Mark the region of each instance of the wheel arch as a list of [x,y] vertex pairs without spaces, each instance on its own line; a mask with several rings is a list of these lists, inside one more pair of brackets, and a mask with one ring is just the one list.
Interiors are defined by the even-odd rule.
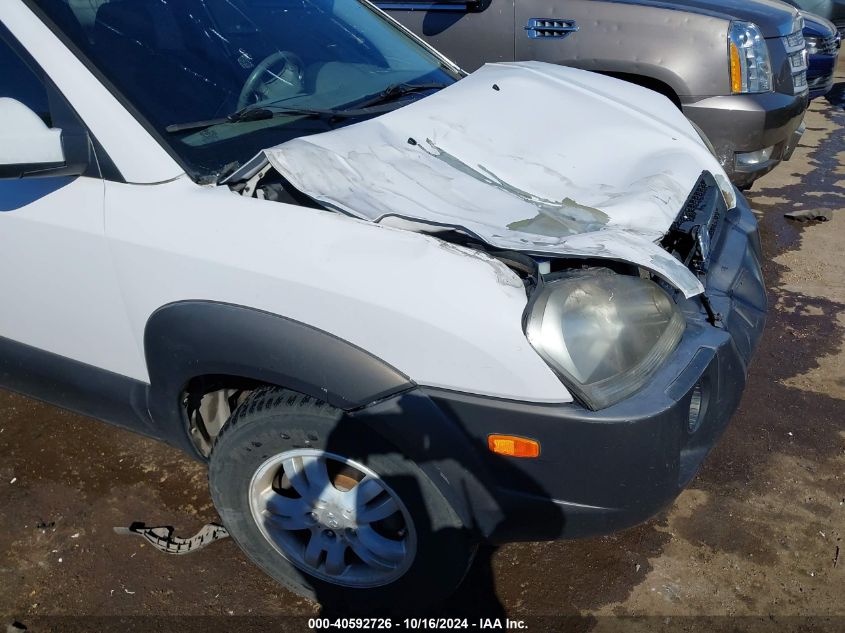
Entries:
[[662,78],[649,74],[610,71],[601,73],[608,76],[623,80],[659,93],[667,97],[678,109],[682,109],[682,103],[678,92],[674,86],[670,83],[674,76],[665,76],[671,73],[661,71]]
[[339,409],[351,411],[415,387],[413,381],[397,369],[366,351],[332,334],[292,319],[249,307],[204,300],[187,300],[168,304],[156,310],[148,319],[144,333],[144,350],[150,381],[147,398],[150,415],[163,436],[195,454],[182,399],[186,387],[193,379],[208,375],[226,375],[284,387],[326,402]]

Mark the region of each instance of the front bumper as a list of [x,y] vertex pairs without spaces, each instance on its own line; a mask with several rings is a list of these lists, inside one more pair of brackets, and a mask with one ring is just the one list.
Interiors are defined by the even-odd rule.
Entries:
[[810,100],[823,96],[829,92],[834,83],[835,68],[838,59],[837,55],[811,55],[807,75],[809,89],[810,91],[809,96]]
[[[756,222],[742,195],[736,208],[728,212],[706,280],[707,293],[715,310],[722,316],[721,327],[710,325],[698,299],[680,301],[689,326],[678,348],[645,388],[624,401],[600,411],[590,411],[577,404],[529,404],[426,388],[420,388],[442,414],[456,424],[475,452],[470,462],[483,464],[484,500],[474,494],[472,515],[481,533],[495,542],[571,538],[612,532],[645,520],[673,500],[691,480],[733,415],[743,392],[747,368],[763,328],[767,302],[760,266],[761,254]],[[538,459],[505,458],[486,451],[486,436],[495,433],[520,435],[538,440],[542,448]],[[697,386],[704,397],[699,426],[692,433],[689,429],[690,404]]]
[[[808,95],[790,95],[774,93],[707,97],[702,99],[686,101],[682,104],[684,114],[699,126],[713,145],[720,161],[734,184],[740,187],[750,186],[755,180],[770,171],[783,160],[788,159],[800,139],[796,134],[801,125],[808,101]],[[753,166],[737,167],[736,156],[765,149],[774,146],[771,158]]]

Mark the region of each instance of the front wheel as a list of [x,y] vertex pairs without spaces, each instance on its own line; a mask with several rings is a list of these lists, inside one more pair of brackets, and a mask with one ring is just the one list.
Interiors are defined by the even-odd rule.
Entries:
[[421,469],[362,423],[347,420],[341,411],[301,394],[276,388],[258,390],[238,408],[219,436],[211,453],[209,476],[212,497],[225,526],[247,555],[271,576],[294,591],[336,610],[376,613],[407,611],[446,598],[462,580],[474,552],[473,543],[455,511]]

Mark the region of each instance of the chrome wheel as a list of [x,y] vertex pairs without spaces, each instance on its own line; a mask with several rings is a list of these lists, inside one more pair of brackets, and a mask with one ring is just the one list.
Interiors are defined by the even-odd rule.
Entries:
[[380,586],[395,581],[408,570],[416,553],[416,536],[410,515],[396,493],[374,472],[360,463],[318,450],[302,449],[284,452],[265,461],[253,475],[249,489],[251,515],[264,536],[280,554],[300,569],[318,578],[339,585],[362,588]]

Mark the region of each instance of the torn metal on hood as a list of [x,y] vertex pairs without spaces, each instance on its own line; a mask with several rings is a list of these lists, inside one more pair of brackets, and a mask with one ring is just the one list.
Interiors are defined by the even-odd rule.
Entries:
[[633,263],[658,275],[690,297],[704,291],[698,277],[660,245],[703,171],[712,171],[726,200],[734,199],[719,166],[682,114],[664,97],[632,85],[581,71],[549,64],[528,62],[490,64],[440,92],[378,117],[326,133],[296,139],[264,151],[268,162],[296,188],[331,209],[376,222],[393,217],[458,229],[498,248],[549,257],[603,258]]

